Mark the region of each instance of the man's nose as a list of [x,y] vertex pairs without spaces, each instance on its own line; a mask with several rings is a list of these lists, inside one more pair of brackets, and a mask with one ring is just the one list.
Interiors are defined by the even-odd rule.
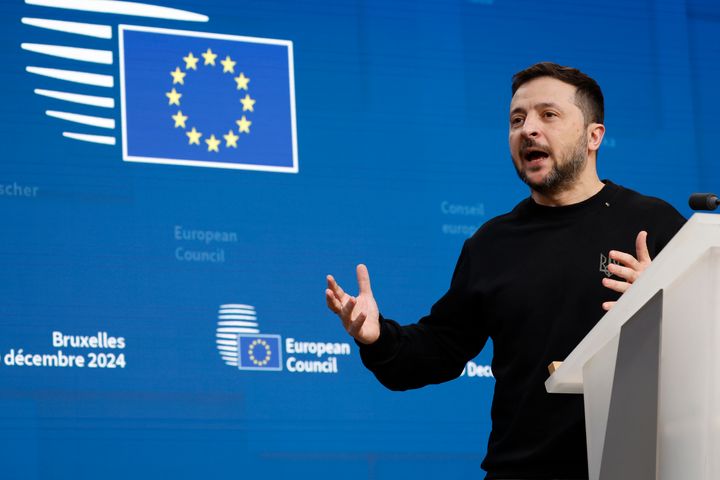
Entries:
[[537,118],[533,115],[529,115],[525,120],[522,127],[522,132],[523,136],[530,138],[535,138],[539,136],[539,122]]

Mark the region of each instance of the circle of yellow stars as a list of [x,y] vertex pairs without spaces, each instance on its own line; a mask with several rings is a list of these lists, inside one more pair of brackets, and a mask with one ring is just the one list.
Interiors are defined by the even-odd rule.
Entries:
[[[203,134],[194,125],[189,129],[188,124],[189,116],[180,111],[182,93],[178,92],[175,85],[185,85],[185,77],[191,69],[197,71],[201,56],[203,61],[202,66],[215,67],[218,55],[209,48],[197,58],[191,51],[187,56],[182,57],[186,69],[182,70],[179,66],[169,73],[172,78],[172,90],[165,93],[169,106],[178,106],[177,113],[171,116],[175,127],[184,129],[189,145],[202,146],[201,139],[207,146],[207,152],[219,152],[222,140],[213,133],[203,139]],[[226,134],[220,135],[225,141],[224,148],[237,148],[241,134],[250,134],[251,121],[243,114],[240,119],[236,120],[237,135],[232,127]],[[248,86],[251,79],[242,72],[233,77],[236,84],[236,90],[245,90],[245,96],[240,99],[243,112],[253,112],[256,101],[250,95]],[[223,67],[222,73],[234,75],[237,62],[228,55],[218,63]]]
[[[271,349],[269,345],[265,340],[261,339],[254,339],[251,343],[248,349],[248,354],[251,361],[256,365],[261,367],[266,365],[270,360],[272,356]],[[254,352],[257,345],[264,347],[265,357],[261,360],[255,357]]]

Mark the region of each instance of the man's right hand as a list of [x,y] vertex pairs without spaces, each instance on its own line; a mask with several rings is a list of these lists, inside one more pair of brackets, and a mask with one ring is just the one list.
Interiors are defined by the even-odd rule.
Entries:
[[371,290],[369,275],[366,265],[360,264],[357,268],[357,277],[359,288],[358,296],[354,297],[345,293],[335,280],[331,274],[327,276],[326,302],[328,306],[341,320],[346,331],[359,342],[365,344],[372,344],[378,339],[380,334],[379,311]]

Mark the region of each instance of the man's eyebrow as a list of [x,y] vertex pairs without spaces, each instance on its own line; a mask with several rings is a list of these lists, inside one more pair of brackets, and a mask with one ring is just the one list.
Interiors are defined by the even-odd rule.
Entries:
[[[534,105],[532,109],[543,109],[548,108],[561,109],[560,105],[556,103],[552,102],[541,102]],[[522,113],[526,112],[526,109],[522,107],[516,107],[510,111],[510,116],[511,116],[517,113]]]

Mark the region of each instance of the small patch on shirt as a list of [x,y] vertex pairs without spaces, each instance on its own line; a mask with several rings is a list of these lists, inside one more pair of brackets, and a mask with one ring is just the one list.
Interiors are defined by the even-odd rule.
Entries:
[[613,264],[620,265],[620,262],[609,258],[609,256],[606,256],[602,253],[600,253],[600,264],[599,271],[609,277],[613,275],[608,269],[608,265],[611,263]]

